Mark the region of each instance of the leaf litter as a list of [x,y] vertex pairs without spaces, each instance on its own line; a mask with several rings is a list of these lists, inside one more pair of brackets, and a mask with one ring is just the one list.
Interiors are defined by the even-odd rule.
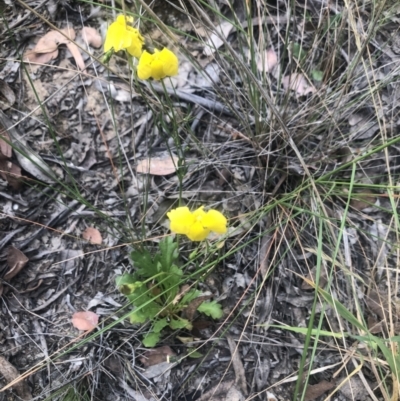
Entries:
[[[321,286],[329,276],[329,266],[335,267],[334,293],[351,309],[348,293],[348,271],[352,273],[366,318],[390,321],[389,306],[387,282],[395,283],[387,266],[395,266],[393,229],[390,225],[390,205],[383,188],[383,176],[388,169],[398,179],[398,145],[388,147],[389,159],[381,152],[370,154],[374,141],[382,140],[375,124],[385,122],[390,139],[397,128],[397,87],[385,86],[379,113],[375,113],[374,101],[366,95],[359,106],[358,91],[366,90],[374,75],[383,84],[380,68],[390,78],[396,64],[381,30],[374,39],[381,48],[373,57],[380,65],[356,68],[345,89],[340,87],[340,74],[347,71],[347,60],[357,59],[357,50],[349,29],[349,42],[335,52],[330,51],[331,42],[312,48],[315,29],[302,32],[304,54],[313,49],[312,57],[296,71],[285,57],[280,37],[287,32],[291,40],[299,40],[291,24],[302,19],[302,10],[300,5],[289,17],[284,12],[261,18],[254,32],[267,23],[269,53],[261,53],[254,80],[267,71],[272,93],[284,121],[279,125],[269,106],[255,117],[247,102],[241,66],[230,65],[227,73],[224,38],[241,57],[242,32],[232,24],[212,30],[192,19],[197,32],[203,31],[203,39],[215,35],[206,47],[182,37],[182,42],[208,74],[194,72],[189,62],[170,93],[183,118],[179,131],[189,163],[183,182],[182,200],[188,202],[202,201],[230,212],[232,236],[226,239],[219,252],[245,243],[255,232],[268,240],[260,261],[260,244],[251,241],[233,257],[218,265],[204,281],[205,290],[222,299],[225,316],[231,316],[229,334],[238,346],[236,369],[242,363],[248,394],[254,396],[254,385],[267,399],[292,400],[292,384],[276,384],[295,371],[304,337],[267,327],[273,319],[297,327],[307,322],[314,296],[299,277],[315,278],[318,251],[313,224],[304,214],[292,219],[286,204],[271,212],[270,220],[253,223],[252,214],[266,205],[265,192],[278,200],[306,178],[305,166],[317,177],[331,173],[337,165],[343,168],[337,182],[348,182],[352,173],[344,164],[363,154],[355,169],[355,183],[375,186],[371,193],[363,188],[353,192],[345,228],[357,232],[342,250],[347,262],[333,260],[334,248],[324,236],[323,253],[324,268]],[[0,67],[0,76],[17,96],[18,111],[8,108],[6,127],[12,144],[25,143],[24,156],[5,148],[6,162],[20,163],[24,175],[49,185],[40,193],[26,185],[13,189],[3,176],[0,180],[0,189],[2,246],[6,250],[11,243],[28,257],[30,262],[13,277],[7,292],[0,327],[0,350],[22,372],[44,359],[26,334],[36,332],[26,309],[41,316],[40,323],[50,350],[63,347],[71,330],[71,310],[84,311],[100,290],[111,301],[94,305],[96,314],[116,320],[123,301],[114,290],[114,277],[130,267],[123,244],[132,242],[132,234],[121,233],[121,226],[146,227],[150,239],[166,233],[157,224],[178,197],[178,178],[168,159],[150,173],[153,156],[166,149],[168,117],[151,114],[138,95],[95,63],[99,76],[109,81],[98,79],[82,54],[88,74],[79,80],[65,45],[52,41],[59,55],[49,61],[52,65],[31,70],[33,82],[55,131],[65,162],[54,145],[44,118],[26,80],[19,82],[20,64],[9,60],[18,56],[3,31],[1,56],[8,61]],[[243,399],[244,386],[232,378],[236,370],[229,364],[233,356],[221,339],[216,350],[211,347],[219,322],[193,322],[194,332],[179,334],[188,341],[183,345],[172,336],[164,341],[179,356],[201,343],[200,358],[162,366],[146,373],[150,378],[144,385],[134,377],[129,385],[122,372],[140,372],[140,353],[134,328],[122,323],[77,350],[73,356],[78,362],[65,361],[58,374],[52,370],[52,383],[67,377],[87,377],[96,393],[96,383],[102,383],[104,392],[148,400],[166,393],[184,397],[195,390],[200,400]],[[117,246],[94,254],[92,245],[78,239],[87,227],[101,227],[107,218],[107,241]],[[102,220],[85,204],[71,204],[61,192],[55,176],[71,185],[71,177],[78,182],[79,192],[101,212]],[[32,37],[43,38],[45,30],[33,14],[14,5],[20,13],[12,21],[18,35],[29,23],[33,28]],[[348,192],[345,188],[324,199],[331,223],[342,214]],[[311,363],[322,370],[329,360],[339,357],[335,350],[324,348]],[[117,359],[120,373],[103,373],[103,349]],[[69,3],[68,19],[76,32],[83,27],[75,1]],[[332,91],[318,103],[313,71],[322,71],[324,89]],[[115,132],[103,98],[115,100],[119,137]],[[329,372],[312,374],[310,388],[322,391]],[[115,176],[109,162],[118,160],[122,148],[127,157]],[[102,25],[101,19],[91,17],[91,10],[83,7],[82,17],[94,26]],[[283,133],[285,125],[303,160],[301,164]],[[234,98],[234,110],[249,118],[246,125],[223,102]],[[109,65],[124,78],[131,73],[118,61]],[[262,317],[265,326],[257,332],[248,321]],[[248,276],[245,282],[232,280],[225,292],[226,277]],[[187,13],[168,25],[177,27],[182,19],[188,33]],[[305,208],[309,194],[302,194],[296,207]],[[373,385],[372,371],[362,368],[369,384]],[[256,123],[263,125],[256,142],[253,138]],[[374,305],[374,293],[366,288],[376,286],[380,297]],[[55,3],[54,18],[65,21]],[[268,284],[257,288],[253,282],[264,278]],[[93,371],[88,351],[100,368]],[[379,207],[365,207],[378,197]],[[253,374],[257,369],[267,377],[263,380]],[[190,377],[185,387],[179,387],[183,377]],[[220,3],[222,13],[229,11],[224,1]],[[47,12],[44,5],[38,6],[42,16]],[[255,301],[248,294],[262,293]],[[391,310],[396,315],[395,294]],[[386,333],[385,323],[376,333]],[[203,48],[214,49],[204,57]],[[360,21],[368,17],[361,9]],[[190,122],[190,135],[183,128]],[[369,401],[369,394],[356,392]],[[42,393],[51,389],[43,383]],[[282,88],[277,74],[282,71]],[[377,283],[370,283],[376,271]],[[30,347],[36,351],[22,355]],[[233,140],[232,132],[242,133]],[[238,10],[242,27],[246,25]],[[160,126],[154,121],[165,118]],[[120,184],[129,190],[123,194]],[[28,90],[20,92],[20,84]]]

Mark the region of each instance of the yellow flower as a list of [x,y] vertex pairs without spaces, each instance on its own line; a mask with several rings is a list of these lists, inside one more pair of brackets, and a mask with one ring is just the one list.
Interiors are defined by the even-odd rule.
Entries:
[[170,230],[178,234],[183,234],[193,241],[202,241],[209,235],[211,231],[221,234],[226,233],[227,229],[227,220],[220,212],[212,209],[206,212],[204,210],[202,206],[193,212],[190,212],[189,207],[179,207],[172,210],[167,214],[170,221]]
[[121,50],[126,49],[129,54],[137,58],[141,56],[142,52],[142,48],[144,41],[138,30],[128,25],[128,24],[133,22],[133,17],[126,17],[123,15],[119,15],[116,20],[108,28],[104,45],[104,51],[107,52],[112,49],[116,52]]
[[168,76],[172,76],[177,75],[178,71],[178,58],[173,52],[166,48],[165,48],[160,51],[156,49],[153,54],[150,53],[145,50],[141,55],[137,69],[137,73],[139,78],[144,80],[152,78],[159,80]]

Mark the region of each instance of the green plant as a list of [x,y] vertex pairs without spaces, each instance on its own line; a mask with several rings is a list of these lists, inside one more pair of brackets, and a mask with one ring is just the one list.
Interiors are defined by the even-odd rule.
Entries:
[[222,317],[222,307],[215,301],[203,301],[199,303],[201,293],[198,289],[187,286],[182,286],[183,271],[179,264],[178,242],[169,236],[160,241],[159,250],[153,257],[147,249],[136,250],[132,252],[130,256],[135,266],[139,269],[134,274],[126,274],[117,278],[117,285],[121,291],[132,303],[134,310],[129,316],[131,323],[140,323],[151,322],[151,328],[142,341],[144,346],[153,347],[159,342],[162,330],[168,327],[173,330],[192,329],[191,321],[181,315],[191,304],[200,312],[215,319]]

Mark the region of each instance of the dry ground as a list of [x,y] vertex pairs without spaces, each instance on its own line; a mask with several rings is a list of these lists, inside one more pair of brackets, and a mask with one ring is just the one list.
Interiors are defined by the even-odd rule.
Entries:
[[[163,1],[148,4],[155,15],[173,30],[177,43],[144,17],[141,28],[146,37],[178,49],[181,73],[169,90],[175,115],[168,114],[161,85],[131,84],[129,68],[122,54],[112,57],[108,66],[101,64],[102,48],[88,47],[78,34],[83,26],[94,27],[104,37],[108,21],[112,20],[111,2],[89,3],[78,1],[0,1],[0,122],[15,147],[23,146],[23,154],[2,155],[0,182],[0,257],[3,280],[0,315],[0,371],[3,387],[17,375],[13,368],[30,375],[11,391],[0,392],[0,399],[83,398],[101,400],[292,400],[304,348],[308,351],[301,388],[307,386],[304,400],[322,400],[332,391],[332,400],[397,399],[397,380],[380,353],[354,337],[338,338],[321,334],[314,343],[305,344],[305,334],[267,325],[287,325],[293,328],[317,327],[333,332],[363,336],[360,329],[319,298],[303,278],[314,279],[316,266],[321,275],[320,287],[331,282],[331,295],[382,339],[398,334],[398,268],[397,206],[399,177],[398,113],[399,28],[400,12],[395,4],[328,2],[253,2],[253,32],[256,44],[269,43],[260,54],[278,55],[276,67],[251,65],[258,60],[244,57],[244,42],[234,28],[216,53],[204,54],[211,30],[207,17],[217,26],[222,22],[207,6],[201,14],[193,2]],[[128,321],[117,321],[126,302],[115,286],[115,276],[132,269],[129,252],[144,235],[155,247],[160,236],[167,233],[165,213],[175,204],[180,192],[177,174],[159,175],[139,174],[136,169],[142,159],[167,160],[170,150],[177,153],[168,130],[179,129],[186,169],[180,194],[186,202],[216,207],[228,216],[233,229],[220,252],[227,254],[201,284],[202,290],[211,292],[224,308],[223,320],[197,319],[192,332],[166,333],[161,344],[172,359],[167,361],[159,349],[155,362],[147,362],[148,352],[139,342],[147,327],[132,327]],[[59,28],[74,27],[86,69],[80,72],[69,49],[62,45],[56,58],[44,66],[20,62],[23,57],[52,26]],[[70,324],[74,311],[92,310],[101,318],[97,329],[84,335]],[[249,26],[243,2],[208,2],[228,18],[239,18],[244,29]],[[16,275],[9,273],[21,260],[9,265],[14,247],[30,259]],[[101,245],[94,245],[81,237],[89,226],[102,233]],[[10,179],[10,164],[20,169],[25,180]],[[189,347],[200,347],[201,358],[184,358]],[[305,81],[294,85],[284,79],[302,73]],[[206,264],[216,256],[201,248]],[[41,158],[41,169],[31,160],[35,151]],[[183,241],[183,254],[188,257],[191,246]],[[245,65],[257,80],[246,79]],[[56,183],[48,178],[46,171],[56,175]],[[235,62],[231,50],[244,64]],[[99,331],[114,321],[114,327]],[[395,344],[388,347],[397,355]]]

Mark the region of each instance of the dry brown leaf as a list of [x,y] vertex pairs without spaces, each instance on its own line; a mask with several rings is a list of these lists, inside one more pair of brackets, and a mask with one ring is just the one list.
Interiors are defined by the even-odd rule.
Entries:
[[169,357],[172,356],[176,356],[176,353],[168,346],[163,346],[157,348],[151,349],[145,352],[139,359],[144,366],[145,367],[147,367],[159,364],[163,362],[169,361]]
[[87,331],[91,331],[96,327],[98,323],[99,317],[96,313],[89,311],[83,311],[74,313],[72,318],[72,322],[73,326],[79,330]]
[[102,38],[101,36],[95,28],[89,27],[83,27],[82,32],[81,30],[81,35],[84,41],[90,45],[97,48],[101,46],[102,44]]
[[51,52],[57,49],[59,44],[66,44],[75,39],[76,35],[74,30],[70,26],[59,31],[51,30],[40,39],[34,49],[35,53],[46,53]]
[[186,293],[190,290],[191,286],[187,284],[185,284],[180,288],[178,293],[172,301],[172,304],[175,305],[179,302]]
[[30,62],[40,64],[46,64],[50,63],[50,61],[58,57],[58,50],[54,50],[53,52],[43,53],[38,53],[30,52],[26,53],[26,57]]
[[19,273],[25,266],[29,260],[25,255],[25,254],[16,248],[12,246],[11,245],[8,249],[7,264],[9,268],[9,269],[5,275],[3,280],[9,280],[11,279]]
[[234,340],[228,335],[226,336],[232,357],[232,364],[234,369],[235,375],[235,386],[239,389],[242,394],[246,396],[248,393],[244,367],[240,357],[239,350]]
[[15,164],[8,160],[0,158],[0,176],[15,190],[21,189],[20,188],[23,181],[22,179],[21,170],[19,166]]
[[85,68],[85,66],[83,58],[80,52],[78,47],[72,42],[68,42],[66,45],[69,50],[74,58],[77,65],[80,70],[84,70]]
[[205,296],[201,296],[191,301],[185,309],[184,307],[183,313],[186,318],[190,321],[192,321],[197,310],[200,305],[205,301],[211,298],[211,297],[212,296],[209,295]]
[[[320,273],[319,282],[318,284],[320,288],[324,288],[326,283],[327,283],[327,276],[326,269],[323,268],[321,272]],[[314,267],[309,273],[306,277],[307,280],[312,282],[315,283],[316,281],[316,267]],[[311,286],[307,281],[303,281],[302,286],[301,284],[301,289],[307,290],[311,290],[315,288],[316,287]]]
[[73,56],[78,67],[82,70],[85,68],[84,62],[81,54],[77,46],[71,41],[75,39],[75,31],[70,27],[59,30],[61,32],[53,30],[50,31],[40,39],[33,50],[26,53],[25,56],[30,62],[37,63],[47,63],[58,56],[58,46],[61,44],[65,44]]
[[15,103],[16,99],[14,92],[11,88],[7,83],[7,82],[2,79],[0,79],[0,105],[4,111]]
[[385,320],[389,320],[389,309],[387,297],[387,294],[380,294],[376,291],[372,290],[369,295],[370,296],[365,297],[365,302],[369,310],[373,313],[377,315],[380,319]]
[[377,321],[374,317],[370,316],[368,316],[367,321],[367,326],[368,328],[370,333],[373,334],[383,333],[383,321]]
[[[0,374],[3,376],[7,383],[10,383],[19,377],[20,375],[16,368],[9,362],[4,358],[0,355]],[[24,380],[20,380],[14,385],[12,387],[16,392],[21,399],[26,400],[32,400],[32,395],[29,388],[28,384]]]
[[99,231],[96,229],[92,227],[87,227],[82,234],[82,238],[88,241],[92,244],[94,244],[98,245],[102,244],[102,237]]
[[169,154],[162,155],[164,156],[153,157],[149,159],[144,159],[139,161],[136,167],[136,172],[144,174],[150,174],[159,176],[163,176],[175,173],[178,163],[178,157],[174,156],[171,157]]
[[353,197],[350,202],[350,205],[357,210],[360,211],[374,205],[376,201],[376,196],[372,191],[368,190],[363,190],[362,192],[353,194]]
[[312,401],[324,394],[327,391],[335,387],[337,385],[333,382],[329,382],[325,380],[322,380],[322,381],[314,385],[308,385],[306,391],[304,399],[306,401]]
[[292,90],[296,92],[300,96],[306,95],[310,93],[312,94],[316,92],[316,88],[311,84],[307,81],[303,74],[299,73],[294,73],[283,77],[282,84],[285,90]]
[[11,158],[12,154],[12,148],[10,144],[10,139],[9,135],[7,131],[1,127],[0,130],[0,159],[7,159]]
[[[50,168],[38,154],[30,148],[23,136],[14,125],[15,125],[0,108],[0,129],[6,129],[13,145],[14,149],[18,149],[15,154],[22,169],[24,169],[37,179],[50,184],[54,184],[54,173]],[[11,174],[17,174],[15,168],[11,166],[11,168],[4,168]]]

